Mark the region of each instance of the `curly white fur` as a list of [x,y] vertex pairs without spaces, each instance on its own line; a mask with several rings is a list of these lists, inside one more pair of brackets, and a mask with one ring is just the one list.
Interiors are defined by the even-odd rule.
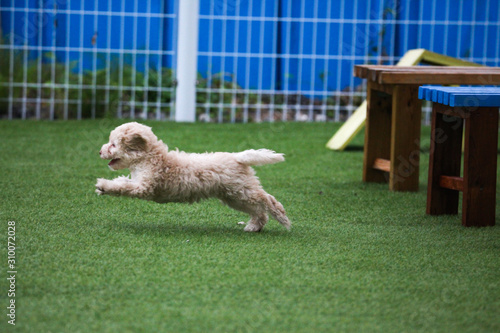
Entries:
[[232,208],[249,214],[251,218],[244,231],[260,231],[268,221],[268,213],[285,227],[290,229],[290,222],[281,203],[264,191],[251,166],[269,164],[285,161],[283,155],[267,149],[249,150],[237,153],[226,153],[222,152],[198,154],[175,151],[169,151],[167,146],[153,134],[150,127],[134,122],[119,126],[111,132],[109,142],[103,145],[100,154],[102,159],[111,160],[108,165],[113,170],[128,168],[132,174],[130,178],[121,176],[112,180],[98,178],[96,186],[96,193],[110,195],[135,197],[160,203],[175,202],[186,202],[191,203],[212,197],[217,198]]

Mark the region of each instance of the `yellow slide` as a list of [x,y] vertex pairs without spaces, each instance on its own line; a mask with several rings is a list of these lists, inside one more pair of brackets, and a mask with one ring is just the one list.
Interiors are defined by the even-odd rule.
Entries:
[[[361,130],[364,126],[366,118],[366,111],[367,103],[366,99],[355,111],[328,142],[326,146],[329,149],[342,151]],[[415,66],[422,62],[427,64],[449,66],[482,66],[478,64],[439,54],[422,49],[414,49],[406,52],[397,64],[397,66]]]

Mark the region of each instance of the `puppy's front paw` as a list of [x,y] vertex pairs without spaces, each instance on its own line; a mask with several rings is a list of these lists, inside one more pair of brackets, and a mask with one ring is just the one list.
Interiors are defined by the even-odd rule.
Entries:
[[100,178],[98,178],[95,186],[96,188],[95,192],[99,195],[103,195],[106,194],[107,183],[109,182],[108,180]]

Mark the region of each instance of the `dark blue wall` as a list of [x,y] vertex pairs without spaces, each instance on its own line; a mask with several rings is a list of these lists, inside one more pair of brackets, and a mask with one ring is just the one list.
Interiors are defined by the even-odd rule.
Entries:
[[[235,71],[238,85],[249,88],[300,90],[307,91],[340,90],[360,82],[352,77],[352,65],[369,62],[393,63],[409,49],[421,48],[494,66],[499,66],[498,44],[500,40],[499,17],[499,1],[476,0],[449,1],[417,0],[331,1],[319,0],[315,9],[313,1],[291,0],[267,1],[231,0],[214,2],[201,0],[198,70],[205,77],[224,75],[228,80]],[[93,58],[97,54],[97,68],[106,66],[107,49],[111,49],[111,61],[118,61],[121,53],[117,52],[122,44],[124,61],[128,63],[136,62],[138,70],[144,70],[146,55],[141,52],[147,49],[154,52],[164,50],[166,54],[148,54],[149,66],[156,67],[160,61],[164,67],[173,67],[176,62],[172,52],[175,48],[175,12],[178,7],[173,0],[165,1],[151,0],[152,14],[167,14],[167,17],[151,17],[150,22],[149,44],[146,37],[147,18],[140,15],[148,11],[147,1],[124,1],[124,8],[120,1],[101,0],[97,1],[35,0],[1,0],[1,26],[6,44],[10,44],[10,32],[14,32],[14,45],[45,46],[49,49],[31,51],[31,59],[50,51],[51,46],[62,47],[55,54],[58,61],[77,60],[75,71],[93,68]],[[134,45],[134,19],[131,14],[137,11],[140,16],[136,20],[136,37]],[[238,17],[265,17],[265,20],[234,20]],[[91,11],[83,15],[79,12],[68,14],[67,9]],[[111,11],[114,15],[93,15],[95,10],[102,12]],[[112,33],[110,45],[106,45],[108,33]],[[139,52],[133,55],[134,46]],[[161,28],[164,36],[160,41]],[[34,11],[26,12],[24,7]],[[326,41],[328,30],[330,38]]]

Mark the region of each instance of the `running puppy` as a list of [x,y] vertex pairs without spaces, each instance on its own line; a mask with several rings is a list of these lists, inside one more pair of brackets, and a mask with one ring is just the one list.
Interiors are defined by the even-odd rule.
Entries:
[[100,158],[110,160],[108,165],[111,170],[130,169],[131,178],[121,176],[112,180],[98,178],[96,185],[96,194],[103,195],[125,196],[151,200],[159,203],[176,202],[186,202],[191,203],[213,197],[217,198],[230,207],[250,215],[250,220],[245,227],[244,231],[259,232],[268,221],[268,213],[286,228],[290,229],[290,222],[281,203],[264,191],[251,166],[277,163],[284,161],[283,154],[279,154],[267,149],[249,150],[237,153],[228,153],[222,152],[198,154],[175,151],[169,151],[167,146],[153,134],[151,128],[135,122],[122,124],[110,133],[109,143],[103,145],[100,151]]

